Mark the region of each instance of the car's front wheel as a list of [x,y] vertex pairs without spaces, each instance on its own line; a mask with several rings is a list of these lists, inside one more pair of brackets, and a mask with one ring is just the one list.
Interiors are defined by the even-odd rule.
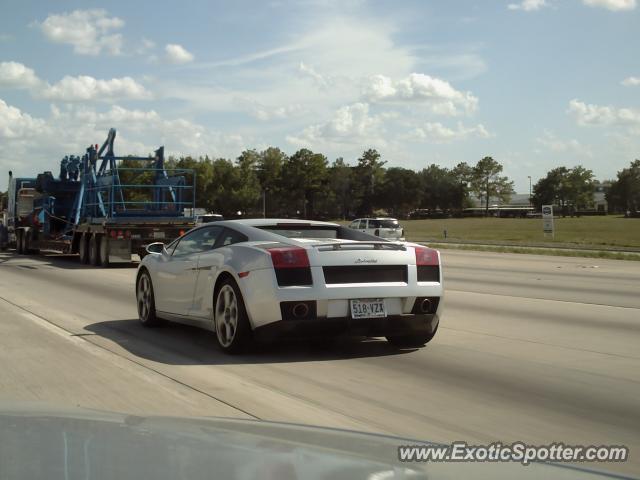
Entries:
[[237,285],[233,279],[229,278],[222,282],[217,291],[215,297],[214,320],[217,339],[221,349],[227,353],[238,353],[244,350],[248,345],[251,339],[251,329],[242,296]]
[[391,336],[387,336],[386,338],[388,342],[398,347],[403,348],[418,348],[423,346],[427,343],[431,341],[434,337],[437,331],[438,327],[436,325],[436,329],[432,333],[425,335],[413,335]]
[[136,288],[136,293],[138,312],[140,322],[146,327],[150,327],[157,326],[160,322],[156,315],[154,292],[152,282],[149,273],[145,270],[139,275]]

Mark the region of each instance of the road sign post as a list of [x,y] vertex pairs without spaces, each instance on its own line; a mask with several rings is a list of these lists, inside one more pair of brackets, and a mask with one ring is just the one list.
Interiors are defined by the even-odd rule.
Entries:
[[553,205],[542,205],[543,230],[546,238],[549,234],[554,240],[554,228],[553,209]]

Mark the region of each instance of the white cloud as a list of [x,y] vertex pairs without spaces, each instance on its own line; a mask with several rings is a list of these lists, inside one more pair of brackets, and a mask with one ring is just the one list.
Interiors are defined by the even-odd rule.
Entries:
[[314,81],[319,87],[323,89],[328,87],[330,83],[329,79],[319,73],[312,67],[300,61],[299,68],[300,73],[314,80]]
[[138,55],[146,55],[156,47],[156,43],[153,41],[144,37],[140,41],[137,46],[134,50],[134,53]]
[[519,3],[511,3],[506,7],[510,10],[534,11],[550,5],[544,0],[524,0]]
[[177,44],[168,44],[165,46],[166,58],[168,62],[175,64],[182,64],[187,63],[193,61],[194,56],[183,47]]
[[104,9],[92,9],[90,10],[76,10],[70,13],[56,14],[49,15],[42,23],[37,24],[47,39],[53,42],[72,45],[75,53],[86,55],[98,55],[104,51],[112,55],[117,55],[121,53],[123,41],[122,34],[113,32],[120,29],[124,26],[124,21],[116,17],[110,17]]
[[286,119],[299,114],[305,110],[298,104],[294,105],[290,105],[281,107],[271,107],[259,106],[250,112],[254,118],[265,121],[277,119]]
[[558,138],[550,131],[544,131],[543,136],[536,139],[537,142],[551,151],[558,153],[570,153],[583,156],[593,157],[593,153],[590,148],[583,145],[576,139],[562,140]]
[[55,84],[48,86],[40,92],[40,95],[47,99],[58,100],[67,102],[96,100],[101,101],[110,101],[116,99],[147,99],[151,97],[150,93],[140,84],[130,77],[115,78],[108,80],[96,79],[90,76],[78,76],[76,77],[66,76]]
[[256,101],[248,97],[237,96],[232,99],[232,103],[243,111],[247,113],[254,118],[262,121],[279,120],[283,120],[302,115],[302,114],[306,113],[306,109],[300,104],[292,104],[281,106],[266,105]]
[[635,9],[637,4],[636,0],[583,0],[583,4],[593,7],[602,7],[612,11],[620,11],[631,10]]
[[623,80],[621,83],[624,86],[640,86],[640,77],[636,77],[632,76]]
[[466,127],[459,122],[456,128],[449,128],[438,122],[428,122],[423,125],[415,128],[403,137],[409,140],[433,142],[436,143],[447,143],[458,140],[461,140],[473,137],[478,138],[488,138],[492,136],[485,127],[481,124],[471,127]]
[[5,87],[31,89],[40,85],[41,81],[37,76],[33,70],[20,63],[14,62],[0,62],[0,87]]
[[39,78],[33,70],[20,63],[14,62],[0,62],[0,87],[19,88],[28,89],[34,97],[67,102],[84,101],[112,101],[116,99],[151,99],[151,94],[146,88],[131,77],[114,78],[106,80],[84,75],[74,77],[66,76],[56,83],[52,85]]
[[[81,105],[67,104],[62,107],[52,106],[50,115],[45,118],[36,118],[0,100],[0,176],[10,169],[20,175],[32,175],[40,171],[55,169],[56,160],[68,154],[82,154],[89,143],[98,143],[106,137],[109,128],[115,125],[118,129],[118,137],[116,141],[116,154],[146,155],[161,145],[165,145],[167,155],[202,155],[234,157],[246,147],[244,136],[234,133],[225,133],[213,130],[191,120],[183,118],[167,118],[154,110],[127,109],[117,105],[104,109],[96,109]],[[28,163],[16,159],[30,158]]]
[[381,144],[380,128],[383,117],[369,115],[369,105],[365,103],[357,103],[339,108],[334,114],[333,118],[324,123],[313,125],[304,129],[300,135],[287,136],[287,141],[292,144],[309,146],[320,145],[325,142],[350,144],[357,143],[365,143],[369,141],[375,141]]
[[628,108],[618,108],[610,106],[600,106],[591,104],[587,104],[575,99],[570,101],[569,106],[568,113],[574,117],[578,125],[582,126],[595,125],[601,125],[605,126],[612,125],[629,125],[640,124],[640,110]]
[[363,97],[371,102],[408,102],[428,105],[433,113],[447,115],[471,114],[477,109],[478,99],[470,92],[457,91],[449,82],[423,74],[413,73],[406,78],[396,81],[380,74],[370,77],[365,83],[363,90]]
[[0,137],[5,141],[12,139],[20,138],[31,137],[37,134],[39,130],[43,128],[45,124],[44,120],[34,118],[15,107],[9,105],[0,98]]

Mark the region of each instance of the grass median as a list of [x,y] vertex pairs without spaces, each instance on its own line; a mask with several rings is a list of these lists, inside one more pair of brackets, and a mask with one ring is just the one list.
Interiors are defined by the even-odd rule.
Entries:
[[555,232],[554,238],[544,236],[541,219],[515,218],[460,218],[413,220],[404,220],[400,222],[405,229],[405,235],[408,241],[423,242],[451,249],[551,255],[573,256],[630,260],[640,260],[640,219],[613,215],[603,216],[554,218]]
[[414,241],[442,241],[446,238],[447,242],[494,242],[520,244],[524,246],[576,246],[586,248],[617,248],[640,249],[640,219],[617,216],[595,216],[575,218],[558,218],[554,219],[555,229],[554,238],[544,236],[541,219],[511,218],[460,218],[425,220],[407,220],[402,222],[407,239]]

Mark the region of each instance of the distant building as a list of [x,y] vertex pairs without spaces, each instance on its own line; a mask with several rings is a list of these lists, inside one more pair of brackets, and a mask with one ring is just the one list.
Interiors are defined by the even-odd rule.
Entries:
[[598,212],[608,212],[608,205],[606,199],[606,194],[611,187],[611,181],[606,181],[602,182],[596,181],[595,191],[593,197],[593,203],[592,208]]
[[[519,194],[515,193],[510,195],[510,201],[506,203],[501,202],[498,198],[490,197],[489,202],[489,206],[505,206],[521,207],[530,205],[530,201],[529,194]],[[480,208],[485,206],[484,200],[472,194],[468,197],[472,203],[473,207]]]
[[[605,181],[601,182],[596,180],[592,203],[586,206],[585,212],[593,212],[604,213],[608,212],[608,205],[606,199],[606,194],[611,186],[611,181]],[[489,201],[489,207],[524,207],[530,205],[530,198],[528,193],[516,193],[511,195],[509,203],[503,203],[497,198],[491,197]],[[474,208],[485,208],[484,200],[472,194],[469,198]]]

